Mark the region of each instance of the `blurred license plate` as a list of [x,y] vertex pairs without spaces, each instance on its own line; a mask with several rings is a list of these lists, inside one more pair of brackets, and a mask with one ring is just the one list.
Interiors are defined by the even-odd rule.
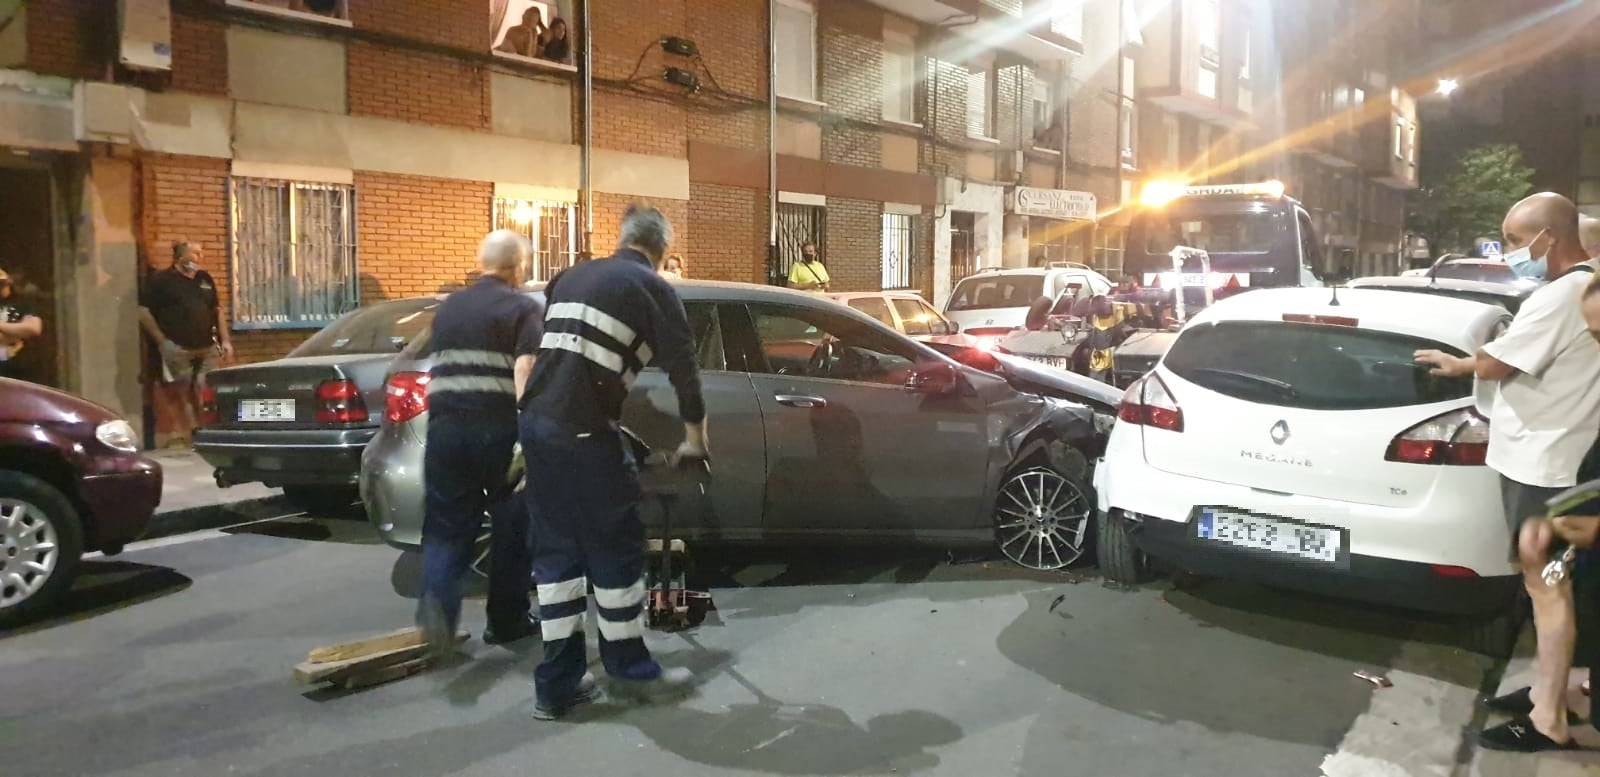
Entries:
[[1044,357],[1037,356],[1035,357],[1028,357],[1031,361],[1059,369],[1066,370],[1070,370],[1070,357],[1064,357],[1052,356]]
[[292,421],[295,417],[295,401],[291,399],[260,399],[258,400],[241,400],[239,406],[239,421],[244,422]]
[[1336,563],[1343,544],[1343,531],[1336,529],[1311,526],[1249,514],[1203,508],[1198,519],[1197,535],[1200,540],[1225,543],[1239,547],[1289,555],[1326,563]]

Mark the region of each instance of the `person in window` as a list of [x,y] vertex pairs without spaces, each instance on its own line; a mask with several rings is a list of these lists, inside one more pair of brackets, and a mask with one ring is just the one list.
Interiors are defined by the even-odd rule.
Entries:
[[17,379],[21,378],[16,359],[28,340],[40,336],[43,330],[42,321],[27,304],[18,299],[12,280],[4,270],[0,270],[0,377]]
[[507,30],[503,40],[497,50],[528,57],[540,57],[549,34],[544,24],[541,11],[538,7],[529,7],[524,13],[520,24]]
[[686,265],[683,256],[675,253],[667,257],[662,267],[661,274],[665,277],[676,279],[681,279],[685,277],[686,269]]
[[566,22],[562,19],[556,18],[551,23],[545,38],[542,50],[542,58],[556,62],[567,63],[571,55],[571,43]]
[[173,260],[171,265],[150,275],[140,296],[140,324],[144,334],[156,345],[160,356],[156,381],[159,391],[167,393],[170,404],[180,414],[172,444],[186,444],[188,433],[201,419],[199,391],[204,388],[205,375],[216,366],[218,357],[225,361],[232,361],[233,351],[225,314],[220,307],[216,284],[210,275],[200,267],[204,255],[199,244],[180,241],[173,244]]
[[816,244],[808,240],[801,247],[802,257],[800,262],[796,262],[791,268],[788,279],[789,286],[795,289],[822,293],[829,291],[830,279],[827,269],[819,257]]

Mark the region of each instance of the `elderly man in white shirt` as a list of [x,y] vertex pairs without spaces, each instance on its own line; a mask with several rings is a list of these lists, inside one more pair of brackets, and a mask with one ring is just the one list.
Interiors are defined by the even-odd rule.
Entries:
[[[1490,416],[1490,441],[1486,463],[1500,474],[1504,507],[1514,543],[1523,531],[1525,519],[1545,514],[1544,500],[1575,484],[1579,467],[1600,429],[1600,346],[1588,331],[1580,309],[1582,295],[1597,266],[1581,245],[1578,209],[1569,199],[1552,193],[1534,194],[1513,206],[1503,224],[1508,263],[1534,267],[1549,281],[1525,301],[1506,333],[1470,357],[1456,357],[1437,351],[1418,351],[1416,360],[1442,375],[1475,375],[1478,380],[1498,384]],[[1525,752],[1572,748],[1565,698],[1575,636],[1571,582],[1546,587],[1541,576],[1542,563],[1524,559],[1525,586],[1532,601],[1539,646],[1536,685],[1490,701],[1490,707],[1515,715],[1511,721],[1485,730],[1479,740],[1487,748]]]

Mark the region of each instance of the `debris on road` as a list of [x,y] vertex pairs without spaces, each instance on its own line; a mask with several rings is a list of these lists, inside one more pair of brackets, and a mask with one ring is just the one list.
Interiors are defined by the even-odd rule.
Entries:
[[[410,627],[374,637],[328,646],[317,647],[310,651],[306,661],[297,665],[293,672],[296,682],[303,685],[332,684],[348,690],[368,687],[404,678],[425,670],[432,662],[422,630]],[[457,631],[456,644],[466,641],[469,635],[464,631]]]
[[1352,674],[1356,677],[1366,681],[1379,688],[1387,688],[1392,687],[1392,683],[1386,676],[1365,670],[1358,670]]

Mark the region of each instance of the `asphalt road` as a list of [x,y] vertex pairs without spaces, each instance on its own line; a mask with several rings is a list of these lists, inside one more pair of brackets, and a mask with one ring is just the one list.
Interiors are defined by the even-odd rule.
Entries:
[[[147,543],[115,559],[90,561],[64,616],[0,638],[0,772],[10,777],[77,775],[238,777],[325,775],[817,775],[860,774],[1136,776],[1361,775],[1536,774],[1532,759],[1474,765],[1465,732],[1476,730],[1472,699],[1497,682],[1501,664],[1454,646],[1458,630],[1417,618],[1217,581],[1126,590],[1107,587],[1092,575],[1036,575],[996,562],[948,564],[939,553],[723,551],[701,561],[716,582],[717,613],[693,633],[650,637],[663,661],[699,669],[704,682],[694,699],[654,709],[598,704],[556,724],[530,717],[535,640],[511,650],[467,643],[472,657],[414,678],[349,694],[309,691],[292,683],[289,671],[311,648],[408,626],[416,590],[417,560],[385,547],[361,522],[291,518]],[[1395,684],[1382,690],[1351,676],[1358,669],[1379,670]],[[467,629],[481,629],[482,603],[469,603]]]

